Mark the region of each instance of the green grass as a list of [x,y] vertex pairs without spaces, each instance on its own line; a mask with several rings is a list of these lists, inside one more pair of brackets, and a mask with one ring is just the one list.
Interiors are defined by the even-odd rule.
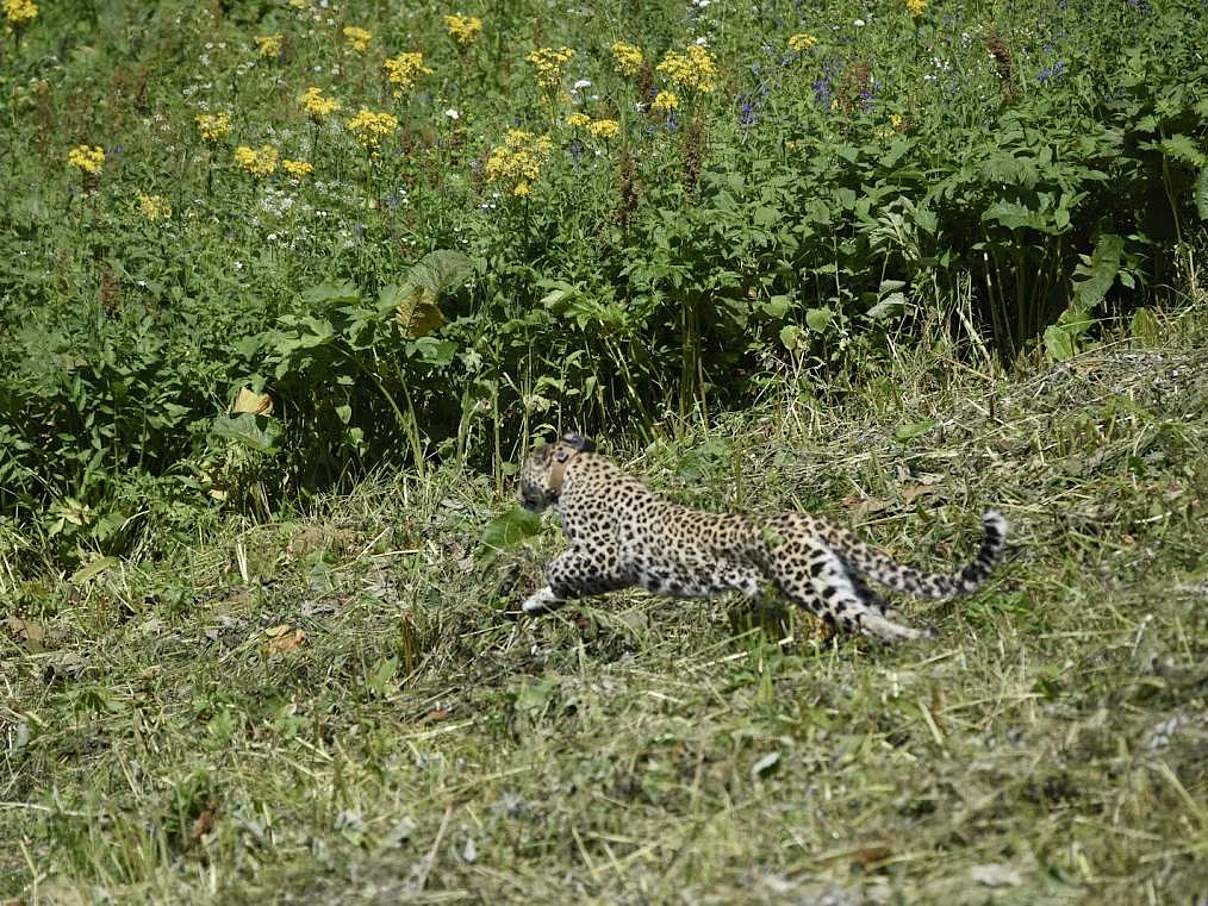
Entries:
[[1056,368],[1022,361],[1011,375],[921,348],[824,395],[783,394],[681,442],[658,440],[641,451],[605,437],[600,444],[671,496],[716,508],[811,507],[844,519],[903,559],[936,568],[971,554],[979,509],[996,504],[1011,519],[1013,557],[982,594],[954,605],[907,604],[909,619],[937,630],[934,643],[887,649],[848,639],[819,643],[806,620],[771,607],[752,614],[735,602],[673,603],[633,591],[520,624],[503,617],[562,543],[552,518],[535,544],[483,559],[475,539],[505,505],[485,477],[444,468],[423,481],[394,476],[324,504],[313,516],[235,527],[154,560],[104,561],[88,575],[28,581],[0,562],[0,607],[13,615],[0,637],[0,893],[23,902],[461,902],[1189,903],[1208,892],[1208,649],[1205,619],[1208,469],[1208,328],[1201,303],[1163,325],[1160,345],[1119,338]]

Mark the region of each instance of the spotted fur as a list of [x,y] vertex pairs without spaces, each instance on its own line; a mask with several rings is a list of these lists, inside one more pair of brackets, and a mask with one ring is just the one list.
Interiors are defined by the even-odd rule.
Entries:
[[952,574],[929,574],[898,563],[864,543],[850,531],[818,516],[793,512],[762,519],[697,511],[661,498],[594,449],[590,439],[568,434],[561,442],[535,447],[520,472],[520,497],[526,508],[538,512],[552,505],[558,509],[570,547],[549,564],[546,585],[526,600],[521,609],[528,614],[550,613],[568,601],[633,586],[676,597],[710,597],[733,591],[756,599],[764,582],[770,582],[781,594],[832,625],[887,641],[925,638],[930,633],[895,622],[885,601],[866,584],[865,577],[894,589],[929,598],[948,599],[977,590],[1003,558],[1007,524],[1002,515],[992,510],[982,515],[983,539],[975,560]]

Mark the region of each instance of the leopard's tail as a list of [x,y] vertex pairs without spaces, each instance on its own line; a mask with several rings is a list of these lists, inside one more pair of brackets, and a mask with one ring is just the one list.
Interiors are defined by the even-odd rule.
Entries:
[[891,588],[923,597],[944,600],[971,593],[981,586],[1003,559],[1008,525],[1002,514],[994,510],[988,510],[982,516],[983,538],[975,559],[952,574],[930,574],[896,563],[887,555],[869,546],[843,527],[828,524],[825,538],[826,542],[838,551],[850,567],[867,577]]

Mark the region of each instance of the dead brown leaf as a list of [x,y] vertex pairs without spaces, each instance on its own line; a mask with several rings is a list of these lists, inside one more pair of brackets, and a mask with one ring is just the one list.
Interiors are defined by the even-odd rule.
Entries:
[[255,415],[271,415],[273,408],[272,398],[267,393],[256,393],[249,388],[242,387],[236,397],[231,408],[232,414],[249,413]]
[[282,654],[294,651],[302,645],[306,637],[305,633],[302,629],[294,628],[287,624],[282,624],[264,631],[268,639],[267,649],[270,654]]
[[195,842],[200,841],[213,830],[215,823],[215,817],[214,812],[210,809],[205,809],[198,815],[193,824],[190,834],[191,839]]

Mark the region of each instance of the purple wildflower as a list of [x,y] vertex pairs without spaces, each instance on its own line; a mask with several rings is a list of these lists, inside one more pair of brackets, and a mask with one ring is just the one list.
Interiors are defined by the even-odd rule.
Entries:
[[739,123],[743,126],[749,126],[754,124],[757,119],[757,112],[759,104],[758,100],[750,93],[745,92],[738,95],[737,100],[739,108]]
[[1059,60],[1051,66],[1044,69],[1037,75],[1037,81],[1043,85],[1051,81],[1055,82],[1060,80],[1064,74],[1065,69],[1065,65],[1063,61]]
[[833,88],[829,78],[823,77],[816,80],[813,84],[814,95],[817,102],[824,108],[829,109],[831,105],[833,97]]

